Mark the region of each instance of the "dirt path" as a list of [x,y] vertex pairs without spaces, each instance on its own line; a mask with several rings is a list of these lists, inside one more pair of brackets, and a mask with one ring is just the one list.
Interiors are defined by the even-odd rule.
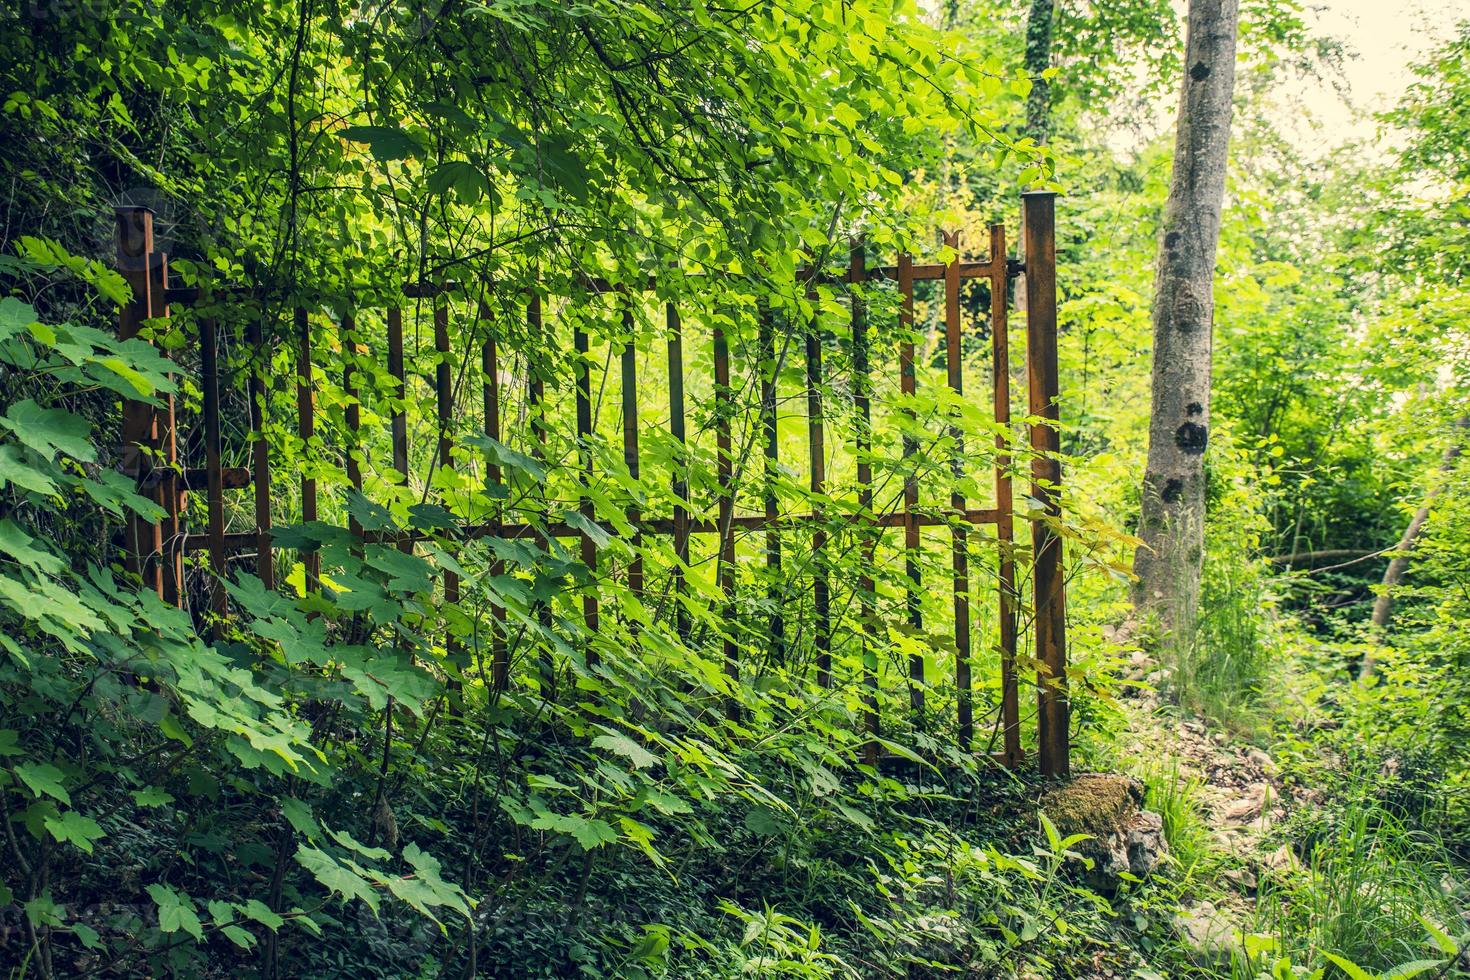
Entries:
[[1263,869],[1280,867],[1295,860],[1288,847],[1273,848],[1270,843],[1272,828],[1286,817],[1276,767],[1269,755],[1258,747],[1239,743],[1223,731],[1210,731],[1203,722],[1178,719],[1162,706],[1157,694],[1150,692],[1127,702],[1128,726],[1124,764],[1157,780],[1174,778],[1192,786],[1188,793],[1211,837],[1207,846],[1222,859],[1223,869],[1215,883],[1222,893],[1186,904],[1177,924],[1181,938],[1202,956],[1226,958],[1240,928],[1248,929],[1255,916],[1255,894]]

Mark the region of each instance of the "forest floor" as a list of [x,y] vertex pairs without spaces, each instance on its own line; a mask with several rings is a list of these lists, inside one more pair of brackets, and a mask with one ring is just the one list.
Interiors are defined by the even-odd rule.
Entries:
[[1185,886],[1173,925],[1183,953],[1203,966],[1225,964],[1257,920],[1256,896],[1261,880],[1267,875],[1289,871],[1298,861],[1291,847],[1274,831],[1283,824],[1294,801],[1271,756],[1248,738],[1181,715],[1154,690],[1146,690],[1123,702],[1127,724],[1117,741],[1119,767],[1144,780],[1150,790],[1150,807],[1162,808],[1176,838],[1194,832],[1194,846],[1175,854]]

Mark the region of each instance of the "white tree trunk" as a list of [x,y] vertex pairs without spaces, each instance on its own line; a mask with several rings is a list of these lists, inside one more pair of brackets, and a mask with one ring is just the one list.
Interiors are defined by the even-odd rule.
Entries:
[[1156,269],[1153,326],[1152,412],[1139,534],[1144,543],[1135,555],[1136,601],[1142,612],[1157,614],[1164,629],[1184,643],[1192,636],[1198,605],[1204,538],[1205,485],[1204,460],[1209,439],[1213,312],[1213,282],[1221,220],[1232,112],[1239,0],[1190,0],[1185,60],[1171,186],[1163,222]]
[[1382,641],[1391,619],[1395,592],[1407,571],[1418,537],[1429,517],[1431,506],[1440,493],[1444,483],[1453,472],[1462,453],[1464,433],[1470,426],[1470,416],[1464,416],[1455,421],[1454,441],[1444,450],[1435,483],[1431,485],[1393,551],[1394,556],[1386,568],[1370,619],[1369,648],[1360,664],[1359,679],[1365,681],[1374,674],[1375,667],[1374,650]]

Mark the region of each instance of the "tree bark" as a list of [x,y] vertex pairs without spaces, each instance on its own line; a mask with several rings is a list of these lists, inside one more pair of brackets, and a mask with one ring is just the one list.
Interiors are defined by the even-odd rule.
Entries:
[[1050,82],[1042,75],[1050,66],[1054,16],[1054,0],[1032,0],[1027,24],[1024,67],[1032,82],[1032,87],[1027,97],[1025,135],[1030,137],[1038,144],[1046,144],[1050,130]]
[[1213,316],[1213,279],[1221,221],[1232,111],[1239,0],[1189,0],[1186,49],[1171,186],[1161,230],[1152,314],[1153,329],[1152,410],[1139,533],[1143,543],[1135,555],[1135,602],[1141,612],[1157,615],[1164,630],[1185,643],[1192,637],[1197,614],[1204,543],[1205,489],[1204,459],[1209,439]]
[[1401,583],[1408,567],[1414,545],[1427,520],[1433,502],[1439,494],[1448,475],[1453,469],[1463,450],[1464,433],[1470,426],[1470,415],[1456,420],[1454,440],[1444,451],[1435,479],[1402,535],[1395,549],[1395,555],[1386,568],[1370,621],[1369,649],[1362,660],[1358,676],[1360,681],[1370,678],[1376,668],[1373,648],[1380,644],[1391,619],[1395,591]]

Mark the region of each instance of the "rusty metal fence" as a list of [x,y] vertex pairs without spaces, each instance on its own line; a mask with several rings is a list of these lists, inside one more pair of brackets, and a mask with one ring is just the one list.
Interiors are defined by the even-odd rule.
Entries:
[[[860,579],[854,591],[863,625],[878,619],[873,568],[879,538],[902,531],[904,615],[910,628],[922,628],[921,529],[949,527],[957,738],[967,751],[975,738],[970,531],[990,525],[996,554],[994,599],[1000,676],[996,759],[1013,767],[1023,759],[1019,664],[1024,659],[1037,668],[1037,755],[1044,776],[1065,776],[1068,770],[1065,605],[1058,513],[1057,358],[1054,195],[1037,191],[1023,196],[1023,259],[1009,258],[1004,225],[992,226],[987,259],[923,265],[905,253],[892,265],[869,265],[863,244],[854,242],[845,271],[798,270],[812,297],[820,286],[849,290],[851,378],[848,391],[857,507],[841,507],[843,520],[862,524]],[[133,290],[118,327],[125,339],[179,305],[197,306],[199,412],[186,433],[173,395],[159,405],[126,402],[122,414],[122,467],[166,515],[158,522],[132,517],[125,546],[128,567],[169,604],[187,603],[186,554],[203,554],[213,575],[204,589],[213,614],[227,614],[227,595],[220,582],[234,567],[250,566],[267,589],[278,588],[273,516],[282,506],[265,418],[273,359],[272,338],[258,316],[245,317],[241,339],[248,355],[243,390],[250,445],[225,447],[222,429],[220,325],[213,311],[250,291],[171,286],[167,256],[154,249],[151,212],[133,207],[117,211],[119,266]],[[873,323],[861,290],[880,282],[897,291],[899,327],[913,325],[916,282],[940,286],[946,382],[956,396],[965,394],[963,283],[975,280],[987,286],[994,442],[994,506],[978,507],[957,492],[944,508],[922,507],[916,468],[904,474],[900,503],[890,511],[875,510],[872,462]],[[673,512],[661,517],[629,506],[624,520],[635,536],[669,536],[673,546],[672,589],[683,592],[695,537],[712,537],[716,584],[727,616],[736,614],[736,533],[762,535],[766,568],[781,570],[784,544],[809,548],[816,678],[823,688],[834,685],[832,584],[827,552],[836,504],[829,481],[831,390],[826,387],[821,331],[805,330],[796,356],[804,362],[809,511],[783,513],[768,479],[756,513],[740,512],[732,425],[741,415],[759,438],[767,476],[779,465],[776,367],[763,370],[753,408],[733,400],[730,343],[717,321],[709,336],[717,487],[714,513],[697,513],[687,470],[672,477]],[[509,376],[491,311],[460,283],[405,285],[403,299],[431,304],[435,465],[451,471],[468,398],[453,369],[454,358],[478,362],[480,429],[490,440],[503,440],[512,383],[531,449],[544,448],[551,419],[542,375]],[[632,337],[635,312],[661,307],[666,353],[667,435],[683,448],[689,438],[684,324],[679,303],[659,299],[656,278],[629,286],[584,277],[584,290],[610,296],[628,336],[617,354],[623,465],[634,482],[640,475],[640,355]],[[386,353],[392,472],[405,483],[411,470],[408,406],[412,371],[406,363],[404,309],[400,304],[373,313],[359,309],[336,318],[347,446],[340,447],[347,479],[358,493],[364,489],[359,359],[345,354],[359,349],[363,330],[382,327],[375,346]],[[1043,514],[1031,522],[1031,605],[1024,607],[1014,535],[1010,329],[1011,282],[1024,274],[1031,494]],[[583,562],[597,568],[592,532],[615,530],[597,518],[588,491],[568,519],[535,522],[505,513],[454,529],[458,538],[558,538],[577,542]],[[318,437],[314,369],[321,311],[294,308],[295,436],[307,447]],[[572,334],[578,480],[589,481],[593,464],[589,444],[596,422],[587,330],[577,325]],[[306,467],[292,493],[301,523],[319,519],[317,476]],[[459,333],[479,338],[478,350],[453,350],[449,318],[456,303],[486,329]],[[896,365],[902,397],[916,392],[915,345],[902,329]],[[864,729],[879,735],[876,665],[864,655]],[[541,334],[550,296],[534,293],[514,302],[531,336]],[[496,689],[513,683],[504,630],[494,632],[490,679]],[[251,491],[253,522],[243,529],[227,527],[226,493]],[[762,363],[776,363],[777,319],[764,307],[758,312]],[[914,654],[907,665],[914,707],[923,711],[925,660]],[[739,645],[727,631],[722,639],[725,672],[737,679],[742,667]],[[599,593],[589,588],[582,596],[582,615],[591,634],[599,628]],[[637,552],[622,571],[631,592],[643,592],[645,571]],[[458,601],[462,584],[454,571],[444,570],[440,586],[447,604]],[[773,646],[787,642],[779,596],[768,627]],[[965,463],[962,434],[953,427],[951,464],[958,477]],[[180,442],[202,446],[203,466],[181,463]],[[318,580],[317,555],[302,553],[307,582]],[[1032,658],[1019,656],[1024,621],[1031,624]],[[680,635],[688,638],[688,613],[676,602],[673,614]],[[203,521],[186,504],[187,494],[205,496]],[[415,534],[399,533],[392,540],[404,551],[415,548]],[[918,451],[917,439],[905,432],[901,451],[906,459]],[[867,740],[864,760],[876,764],[878,742]],[[500,465],[488,460],[486,477],[498,482]],[[226,466],[227,449],[249,465]],[[958,252],[958,236],[946,232],[945,245]],[[353,533],[369,536],[353,517]]]

